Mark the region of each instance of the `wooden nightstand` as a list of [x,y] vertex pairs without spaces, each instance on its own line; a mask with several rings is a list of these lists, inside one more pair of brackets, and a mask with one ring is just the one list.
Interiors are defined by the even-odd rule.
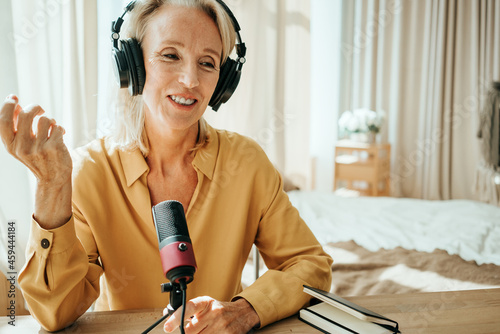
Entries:
[[343,182],[346,189],[355,190],[364,195],[379,196],[390,196],[390,144],[371,144],[356,142],[345,140],[339,140],[336,145],[335,153],[334,190],[340,188]]

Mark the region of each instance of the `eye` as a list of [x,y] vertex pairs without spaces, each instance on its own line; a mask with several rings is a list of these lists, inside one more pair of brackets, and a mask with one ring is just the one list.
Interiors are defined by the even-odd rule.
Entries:
[[173,60],[177,60],[180,58],[176,55],[178,54],[168,53],[167,54],[163,54],[162,57]]
[[201,62],[201,65],[205,67],[212,68],[212,69],[216,67],[215,66],[213,63],[209,62]]
[[212,57],[202,57],[199,62],[201,66],[202,66],[208,69],[215,69],[215,62]]

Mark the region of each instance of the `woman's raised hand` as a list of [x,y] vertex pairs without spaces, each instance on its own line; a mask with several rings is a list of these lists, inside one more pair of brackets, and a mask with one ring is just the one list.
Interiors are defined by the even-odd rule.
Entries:
[[37,179],[37,189],[35,199],[35,218],[41,227],[48,229],[59,227],[69,220],[71,216],[71,184],[72,162],[70,154],[63,140],[64,129],[53,120],[43,116],[40,117],[35,132],[33,128],[33,123],[36,116],[41,116],[45,112],[40,106],[34,105],[27,106],[24,111],[18,103],[18,98],[14,95],[9,95],[4,102],[0,111],[0,136],[8,152],[30,169]]

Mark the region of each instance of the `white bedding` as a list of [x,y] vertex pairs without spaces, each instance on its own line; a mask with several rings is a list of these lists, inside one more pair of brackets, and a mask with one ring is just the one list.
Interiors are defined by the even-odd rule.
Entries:
[[292,191],[288,193],[291,201],[321,243],[353,240],[370,251],[376,251],[381,248],[391,249],[399,246],[408,249],[430,252],[436,249],[446,250],[450,254],[457,254],[465,260],[475,260],[477,264],[490,263],[500,265],[500,208],[484,203],[466,200],[432,201],[414,199],[381,197],[342,197],[331,193],[321,192]]

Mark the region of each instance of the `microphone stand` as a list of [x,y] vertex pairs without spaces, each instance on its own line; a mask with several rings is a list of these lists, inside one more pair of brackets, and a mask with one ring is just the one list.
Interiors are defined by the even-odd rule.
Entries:
[[[170,292],[170,302],[167,307],[168,313],[164,315],[158,320],[144,331],[142,334],[148,333],[154,328],[168,317],[174,313],[179,307],[183,305],[183,292],[182,288],[186,289],[186,283],[184,278],[179,285],[179,283],[161,283],[161,291],[162,293],[166,292]],[[183,285],[181,288],[181,283]],[[180,325],[183,326],[183,324]]]

